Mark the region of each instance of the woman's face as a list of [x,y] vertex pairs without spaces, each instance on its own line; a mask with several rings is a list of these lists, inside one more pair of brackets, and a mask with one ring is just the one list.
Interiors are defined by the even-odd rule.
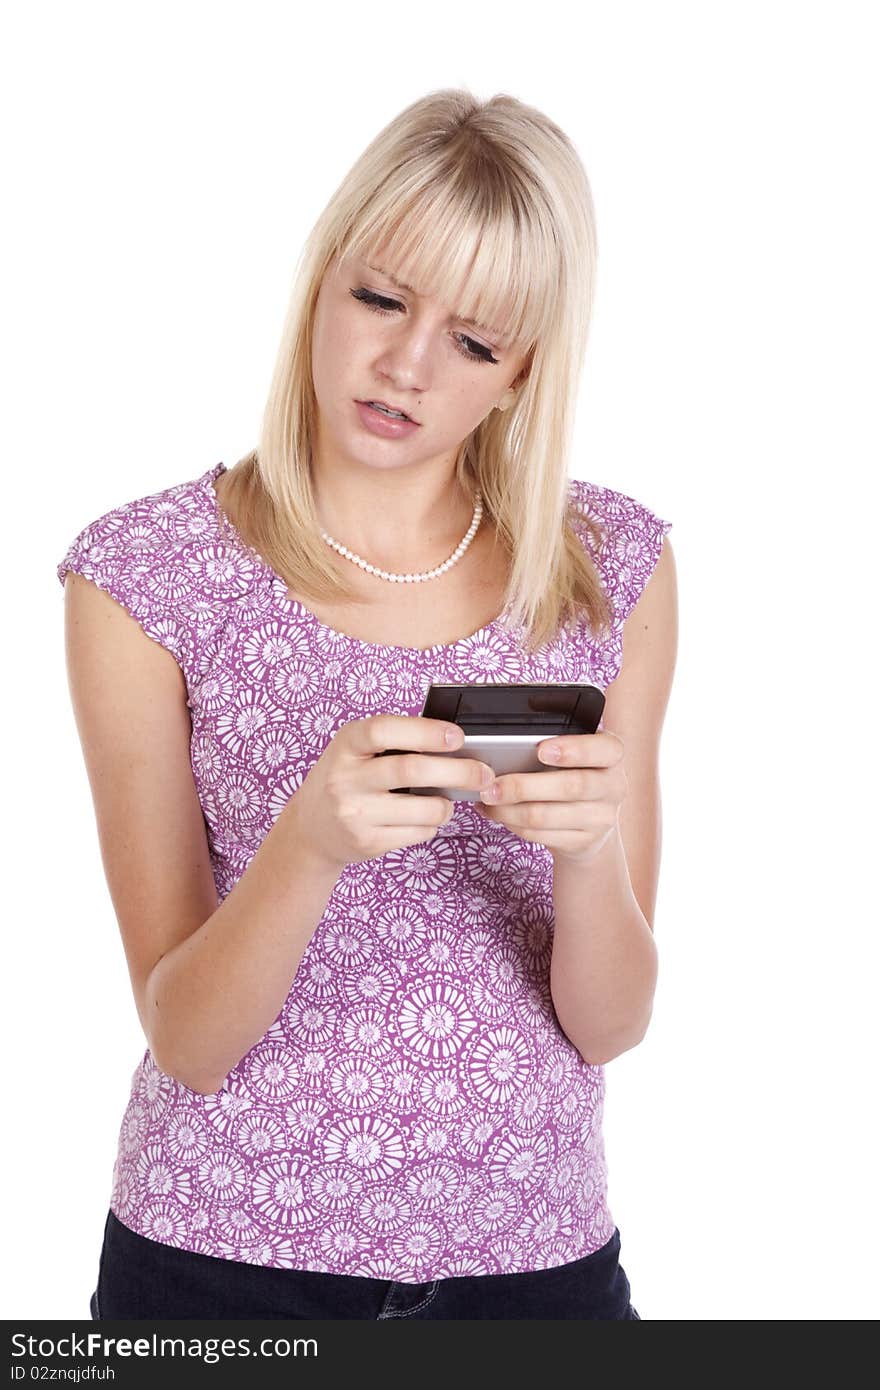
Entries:
[[[454,456],[461,442],[483,420],[526,364],[527,355],[504,349],[492,332],[453,318],[449,305],[397,286],[388,273],[393,268],[375,255],[370,261],[333,259],[324,277],[317,301],[312,347],[314,387],[318,403],[322,446],[328,432],[336,447],[352,458],[384,464],[409,463]],[[378,399],[410,416],[419,427],[398,438],[381,438],[364,424],[356,403]]]

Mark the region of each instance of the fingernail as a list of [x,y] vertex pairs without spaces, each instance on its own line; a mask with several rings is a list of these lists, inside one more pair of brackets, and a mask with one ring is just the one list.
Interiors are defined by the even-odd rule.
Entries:
[[561,747],[557,744],[550,744],[542,749],[542,757],[545,761],[558,762],[561,757]]
[[445,736],[446,743],[450,746],[454,746],[460,743],[461,739],[460,730],[454,729],[447,729]]

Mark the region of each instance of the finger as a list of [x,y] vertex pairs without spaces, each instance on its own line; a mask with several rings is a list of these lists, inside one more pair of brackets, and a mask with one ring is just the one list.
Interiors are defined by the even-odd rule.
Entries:
[[369,770],[368,781],[371,788],[377,790],[404,787],[438,787],[477,791],[491,784],[496,776],[489,765],[472,758],[451,754],[439,755],[407,751],[394,751],[383,757],[377,757]]
[[501,808],[476,804],[474,808],[483,815],[519,832],[531,831],[537,834],[561,830],[592,832],[607,828],[610,813],[605,812],[594,802],[581,802],[573,801],[554,804],[545,802],[521,802]]
[[[544,740],[537,745],[537,755],[540,761],[556,767],[574,766],[610,767],[622,758],[624,751],[623,741],[611,731],[604,730],[593,734],[560,735]],[[550,754],[558,748],[559,755],[556,760]]]
[[453,800],[439,795],[433,796],[411,795],[402,794],[394,796],[381,792],[367,794],[365,813],[370,815],[373,826],[387,828],[440,826],[449,822],[454,814],[455,804]]
[[510,773],[496,778],[492,784],[481,791],[480,801],[493,806],[536,801],[553,801],[566,802],[595,800],[609,795],[608,773],[605,769],[574,768],[549,772]]
[[[461,727],[450,721],[418,717],[384,714],[351,721],[349,737],[352,750],[365,758],[390,751],[413,750],[428,752],[448,751],[463,744],[464,733]],[[447,734],[451,736],[452,742],[447,740]]]

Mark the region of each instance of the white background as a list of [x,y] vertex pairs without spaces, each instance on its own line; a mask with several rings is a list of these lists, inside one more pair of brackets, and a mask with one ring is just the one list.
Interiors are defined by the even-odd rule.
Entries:
[[877,563],[878,207],[875,6],[850,3],[687,3],[360,5],[94,3],[21,5],[2,25],[3,297],[6,810],[3,1194],[7,1318],[89,1318],[120,1117],[144,1046],[101,863],[90,794],[69,701],[63,649],[63,593],[54,569],[80,528],[114,506],[235,461],[254,444],[296,258],[312,221],[366,142],[407,103],[435,87],[464,84],[482,99],[503,90],[543,109],[575,140],[595,192],[600,250],[598,301],[582,388],[574,474],[629,492],[671,521],[680,592],[680,653],[662,747],[664,853],[655,927],[661,970],[652,1025],[643,1044],[608,1065],[605,1130],[610,1202],[635,1303],[644,1320],[877,1318],[876,757],[872,587]]

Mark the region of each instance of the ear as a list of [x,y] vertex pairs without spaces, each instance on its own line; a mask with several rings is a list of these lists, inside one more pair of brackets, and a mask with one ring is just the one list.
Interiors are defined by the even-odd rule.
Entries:
[[518,390],[525,383],[529,376],[535,352],[535,344],[529,350],[526,356],[525,360],[515,378],[510,384],[509,389]]

